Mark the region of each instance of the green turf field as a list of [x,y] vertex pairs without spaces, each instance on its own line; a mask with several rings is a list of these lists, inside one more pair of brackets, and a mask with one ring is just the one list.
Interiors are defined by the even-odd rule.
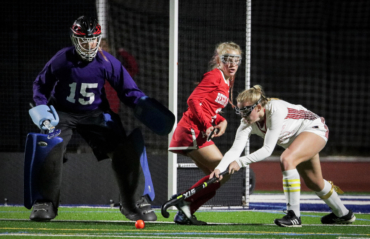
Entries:
[[345,226],[329,226],[320,224],[320,217],[326,213],[302,213],[303,228],[282,228],[273,224],[273,219],[283,217],[283,212],[272,211],[226,210],[205,210],[197,212],[198,219],[206,221],[211,225],[203,226],[189,226],[177,225],[172,222],[175,212],[170,210],[170,218],[166,219],[161,216],[160,211],[156,210],[158,222],[147,222],[144,229],[136,229],[133,222],[129,221],[121,214],[117,208],[79,208],[61,207],[57,218],[51,222],[44,223],[28,221],[30,211],[22,207],[11,207],[0,207],[0,238],[7,238],[326,238],[370,238],[370,214],[356,214],[357,219],[354,224]]

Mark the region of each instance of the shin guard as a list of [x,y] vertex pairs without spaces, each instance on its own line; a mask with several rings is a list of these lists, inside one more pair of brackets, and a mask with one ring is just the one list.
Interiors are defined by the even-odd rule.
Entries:
[[326,181],[324,178],[324,188],[319,192],[315,192],[317,196],[319,196],[332,210],[334,214],[338,217],[342,217],[348,214],[349,210],[345,207],[338,194],[342,194],[344,193],[338,186],[334,185],[332,181]]
[[[184,201],[191,202],[190,207],[191,214],[194,214],[201,206],[212,198],[216,195],[216,191],[220,188],[221,184],[220,182],[216,182],[212,184],[211,184],[202,190],[198,193],[186,199],[187,200]],[[200,185],[201,185],[209,180],[209,174],[201,179],[190,188],[194,188]]]
[[59,137],[55,137],[50,139],[47,138],[48,135],[42,134],[31,133],[27,135],[25,150],[24,173],[24,206],[29,209],[31,209],[36,200],[44,200],[46,199],[52,201],[55,207],[57,207],[58,202],[54,202],[53,198],[59,198],[59,192],[55,193],[58,195],[55,197],[49,198],[45,198],[41,188],[45,188],[40,184],[45,184],[39,180],[42,177],[48,176],[44,175],[40,175],[43,170],[46,159],[52,157],[58,158],[58,159],[62,157],[62,145],[63,139]]
[[295,216],[300,217],[300,188],[301,190],[300,176],[296,168],[291,170],[283,171],[283,184],[284,194],[286,199],[287,205],[287,211],[292,210],[294,211],[295,215]]

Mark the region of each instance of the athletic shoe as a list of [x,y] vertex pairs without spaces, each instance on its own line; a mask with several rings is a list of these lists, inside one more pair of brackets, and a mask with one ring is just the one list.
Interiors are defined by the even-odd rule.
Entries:
[[195,215],[191,215],[191,216],[189,219],[180,209],[175,216],[174,221],[176,224],[187,225],[207,225],[207,223],[206,222],[197,220],[196,216]]
[[349,224],[353,223],[356,219],[355,215],[354,214],[350,209],[348,213],[348,214],[344,216],[340,217],[338,217],[333,213],[328,214],[321,218],[321,222],[324,224]]
[[37,221],[49,221],[55,218],[57,214],[56,211],[53,206],[52,202],[44,202],[36,201],[33,206],[32,211],[30,216],[30,220]]
[[275,219],[274,222],[277,225],[281,227],[302,227],[301,218],[296,216],[293,210],[288,210],[286,215],[281,219]]
[[143,196],[135,203],[135,208],[131,209],[127,209],[120,205],[120,210],[122,214],[126,216],[129,220],[136,221],[140,219],[144,221],[156,221],[157,217],[153,210],[152,211],[151,204],[147,201],[150,200],[145,197],[147,196]]
[[[178,211],[174,218],[174,222],[177,224],[186,225],[207,225],[207,223],[206,222],[197,220],[196,216],[192,215],[191,216],[190,207],[190,202],[186,202],[185,200],[180,200],[178,204],[177,205],[173,205],[178,209]],[[171,199],[173,199],[177,198],[177,197],[182,194],[176,194],[172,196]]]

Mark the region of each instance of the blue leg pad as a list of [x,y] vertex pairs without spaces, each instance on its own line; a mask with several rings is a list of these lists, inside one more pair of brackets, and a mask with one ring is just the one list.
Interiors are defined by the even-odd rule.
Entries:
[[24,175],[24,206],[30,210],[36,200],[42,200],[43,198],[38,188],[36,178],[41,167],[49,154],[55,146],[63,142],[63,139],[59,137],[48,139],[46,134],[31,133],[27,135],[25,150]]
[[155,197],[155,193],[153,184],[151,176],[147,158],[146,149],[144,144],[144,140],[141,132],[139,128],[135,128],[129,136],[130,140],[132,140],[132,141],[135,146],[135,151],[140,155],[140,159],[141,167],[142,168],[145,179],[145,186],[144,190],[143,195],[148,195],[152,201],[153,201]]

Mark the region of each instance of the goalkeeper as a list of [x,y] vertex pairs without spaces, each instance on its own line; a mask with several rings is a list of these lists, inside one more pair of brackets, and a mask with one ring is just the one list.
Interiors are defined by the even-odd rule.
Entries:
[[[332,210],[332,213],[321,218],[322,224],[348,224],[354,222],[356,218],[351,210],[348,210],[341,201],[337,193],[343,193],[338,187],[323,179],[319,157],[319,153],[325,146],[328,140],[329,130],[325,123],[324,119],[300,105],[294,105],[279,99],[267,98],[264,94],[261,86],[257,85],[240,93],[237,98],[237,106],[236,111],[242,118],[232,147],[224,156],[220,163],[212,173],[210,179],[214,176],[218,177],[220,172],[226,170],[228,166],[231,174],[238,170],[242,167],[263,160],[271,155],[276,145],[282,146],[285,150],[280,157],[280,164],[283,176],[283,188],[287,203],[287,215],[280,219],[275,219],[275,224],[284,227],[301,227],[300,206],[300,175],[303,179],[307,187],[314,191]],[[255,134],[265,139],[263,147],[253,153],[243,157],[240,156],[251,134]]]
[[135,221],[141,219],[145,221],[155,221],[157,218],[151,207],[151,202],[155,196],[145,151],[144,143],[140,130],[136,128],[128,137],[123,127],[120,117],[110,109],[105,92],[104,85],[106,81],[117,91],[118,96],[123,103],[133,109],[136,117],[154,132],[160,135],[167,135],[171,130],[174,123],[174,115],[166,108],[155,100],[146,96],[137,86],[129,74],[119,61],[107,52],[99,48],[101,37],[101,28],[95,19],[81,16],[73,24],[71,30],[71,38],[73,46],[61,49],[45,66],[39,74],[33,84],[33,98],[37,106],[29,110],[34,123],[44,129],[42,121],[50,115],[46,109],[52,108],[55,118],[48,121],[62,131],[59,136],[62,140],[62,145],[44,158],[34,158],[35,164],[24,170],[30,171],[33,188],[25,188],[25,203],[33,207],[30,219],[37,221],[48,221],[56,217],[58,209],[62,175],[63,158],[68,144],[74,132],[78,132],[89,144],[98,160],[111,158],[112,166],[120,191],[120,211],[129,219]]

